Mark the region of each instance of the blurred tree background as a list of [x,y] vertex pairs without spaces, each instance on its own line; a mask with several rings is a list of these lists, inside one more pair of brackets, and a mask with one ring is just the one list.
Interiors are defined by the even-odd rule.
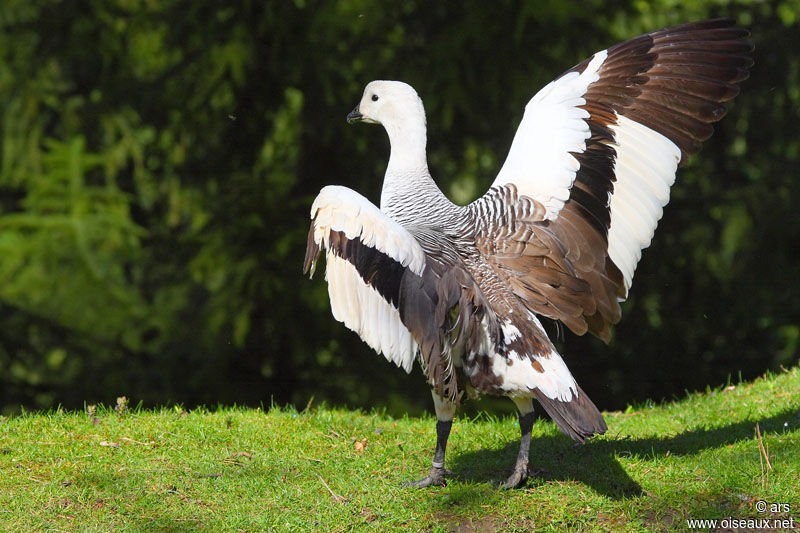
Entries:
[[428,390],[418,369],[408,376],[382,359],[331,317],[322,275],[311,282],[300,275],[311,201],[324,184],[345,184],[377,202],[388,153],[387,137],[378,127],[349,127],[344,119],[371,79],[402,79],[415,86],[427,105],[431,172],[455,202],[466,203],[483,193],[502,162],[527,100],[542,86],[595,51],[646,31],[706,17],[733,16],[751,30],[757,63],[705,149],[682,169],[652,246],[645,252],[612,344],[566,334],[561,347],[578,380],[602,409],[621,408],[631,401],[666,398],[796,363],[800,346],[800,131],[800,0],[744,1],[708,0],[425,2],[242,0],[221,3],[186,0],[5,0],[0,7],[0,403],[2,411],[105,402],[124,394],[149,406],[172,402],[195,405],[321,402],[415,413],[430,406]]

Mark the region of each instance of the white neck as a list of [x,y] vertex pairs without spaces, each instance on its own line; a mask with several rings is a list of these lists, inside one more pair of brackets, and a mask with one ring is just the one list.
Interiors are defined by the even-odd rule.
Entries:
[[386,173],[388,178],[390,174],[395,175],[413,173],[428,174],[426,151],[427,136],[424,116],[420,117],[414,116],[393,121],[384,125],[390,140],[391,150]]
[[[428,225],[438,225],[444,213],[456,208],[446,197],[433,180],[428,169],[426,154],[426,127],[423,113],[422,117],[414,117],[384,125],[390,139],[391,151],[382,189],[380,208],[395,220]],[[419,209],[420,205],[425,205],[424,209]]]

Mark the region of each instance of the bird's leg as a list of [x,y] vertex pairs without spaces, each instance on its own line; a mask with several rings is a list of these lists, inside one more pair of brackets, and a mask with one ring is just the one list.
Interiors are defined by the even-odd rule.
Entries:
[[417,481],[405,483],[404,486],[411,487],[422,488],[434,485],[446,486],[444,462],[446,447],[451,428],[456,406],[456,404],[440,397],[434,391],[432,392],[437,418],[437,439],[435,452],[432,465],[428,475],[424,478]]
[[446,485],[445,477],[444,460],[446,444],[452,424],[452,420],[447,421],[437,420],[437,440],[436,449],[432,465],[428,475],[424,478],[416,481],[405,483],[405,486],[410,487],[422,488],[434,485],[442,486]]
[[501,488],[508,489],[517,488],[523,485],[526,481],[528,477],[529,454],[531,438],[531,433],[534,420],[533,404],[531,398],[512,398],[519,410],[519,422],[521,433],[520,447],[514,468],[511,474],[508,478],[501,486]]

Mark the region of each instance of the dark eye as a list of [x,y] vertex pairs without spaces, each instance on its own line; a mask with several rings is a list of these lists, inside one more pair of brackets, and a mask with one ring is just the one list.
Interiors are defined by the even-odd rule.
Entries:
[[371,98],[373,102],[374,101],[378,101],[379,100],[379,96],[377,94],[373,94]]

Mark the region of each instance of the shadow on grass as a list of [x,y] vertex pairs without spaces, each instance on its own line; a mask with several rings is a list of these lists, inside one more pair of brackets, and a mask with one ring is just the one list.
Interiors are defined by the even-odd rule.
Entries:
[[[717,448],[745,440],[754,439],[754,426],[759,423],[762,435],[775,434],[784,431],[784,424],[788,422],[793,430],[800,420],[800,410],[788,409],[768,418],[743,421],[712,429],[697,428],[669,437],[630,438],[626,437],[602,440],[592,440],[584,445],[576,445],[564,435],[549,436],[534,438],[531,443],[530,462],[531,477],[528,482],[528,487],[548,481],[577,481],[592,487],[596,492],[617,500],[644,494],[641,486],[629,476],[617,458],[621,456],[635,456],[647,461],[668,455],[677,456],[696,454],[708,449]],[[448,467],[453,471],[451,478],[476,483],[499,483],[509,474],[515,460],[519,445],[518,441],[512,441],[502,448],[476,450],[448,457]]]

